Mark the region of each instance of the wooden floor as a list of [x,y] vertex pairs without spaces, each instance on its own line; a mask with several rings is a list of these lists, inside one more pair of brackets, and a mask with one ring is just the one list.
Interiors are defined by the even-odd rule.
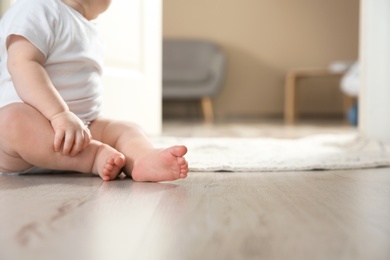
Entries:
[[[41,175],[35,176],[0,176],[0,260],[37,259],[73,260],[160,259],[166,260],[208,259],[390,259],[390,168],[343,171],[239,173],[220,172],[216,173],[191,173],[187,179],[166,183],[136,183],[127,178],[103,183],[99,178],[80,174]],[[326,126],[319,128],[315,125],[302,125],[289,130],[283,134],[282,125],[270,124],[265,127],[263,123],[243,124],[226,124],[213,126],[173,124],[164,125],[164,135],[186,135],[237,136],[253,135],[262,136],[296,137],[326,130],[331,132],[355,131],[347,126]],[[266,133],[255,129],[258,124],[263,125]]]

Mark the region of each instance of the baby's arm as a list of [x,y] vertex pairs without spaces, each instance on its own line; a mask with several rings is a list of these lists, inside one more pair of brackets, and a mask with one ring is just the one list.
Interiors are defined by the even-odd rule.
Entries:
[[26,103],[34,107],[44,115],[51,123],[55,134],[54,141],[54,148],[57,152],[61,150],[61,146],[63,146],[62,151],[64,155],[68,155],[75,156],[85,148],[91,140],[91,136],[89,131],[78,117],[70,111],[67,105],[53,85],[48,75],[43,66],[45,59],[43,53],[24,37],[15,35],[10,35],[8,43],[8,70],[12,77],[13,83],[20,98]]

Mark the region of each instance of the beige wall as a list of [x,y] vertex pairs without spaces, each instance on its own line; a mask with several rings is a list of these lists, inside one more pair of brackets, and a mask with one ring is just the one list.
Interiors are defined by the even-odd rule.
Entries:
[[4,13],[15,0],[0,0],[0,15],[1,17]]
[[[176,37],[212,39],[221,45],[228,55],[229,62],[227,79],[223,91],[215,101],[216,116],[220,118],[242,116],[281,116],[283,111],[284,93],[284,76],[289,69],[300,67],[322,67],[339,60],[356,60],[358,53],[358,30],[359,0],[163,0],[163,37]],[[341,113],[342,109],[338,80],[332,79],[309,79],[301,82],[300,101],[299,106],[302,113],[329,114]]]

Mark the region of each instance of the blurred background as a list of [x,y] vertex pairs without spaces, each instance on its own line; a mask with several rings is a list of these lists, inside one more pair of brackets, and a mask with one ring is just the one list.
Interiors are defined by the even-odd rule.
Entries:
[[[327,68],[333,63],[339,61],[355,61],[358,57],[359,19],[359,0],[230,0],[163,0],[163,38],[207,39],[217,43],[227,53],[227,75],[221,91],[213,100],[215,120],[220,121],[239,118],[245,119],[283,118],[285,77],[288,71],[301,68]],[[340,90],[340,77],[324,77],[304,78],[299,81],[298,104],[300,118],[343,118],[342,94]],[[163,102],[163,120],[174,118],[179,119],[202,119],[202,113],[197,102],[176,101],[167,100]]]
[[[212,99],[214,122],[223,122],[247,119],[255,120],[274,119],[283,119],[285,103],[285,83],[287,73],[299,69],[327,69],[336,62],[352,62],[358,60],[359,24],[359,0],[188,0],[162,0],[162,10],[158,7],[156,12],[162,12],[162,26],[159,15],[154,15],[151,21],[156,24],[155,35],[160,36],[160,26],[162,27],[161,38],[166,39],[183,39],[211,41],[219,46],[226,55],[227,60],[224,80],[220,91]],[[297,82],[297,109],[299,113],[299,119],[342,119],[346,118],[342,92],[340,88],[340,77],[323,76],[300,78]],[[127,11],[125,17],[131,20],[126,26],[126,30],[130,32],[127,38],[120,41],[126,43],[125,48],[134,54],[125,57],[135,57],[136,62],[129,61],[129,69],[139,69],[139,65],[145,64],[140,53],[146,50],[143,46],[142,17],[139,11],[145,9],[144,5],[153,5],[153,1],[136,1],[118,0],[112,4],[129,5],[132,12]],[[163,99],[162,104],[163,121],[168,123],[171,119],[203,122],[202,108],[198,100]],[[4,12],[14,0],[0,0],[0,11]],[[111,49],[123,54],[123,50],[115,40]],[[149,121],[156,122],[161,112],[159,107],[154,109],[156,116]],[[142,123],[142,118],[152,118],[150,115],[130,120]],[[123,30],[114,30],[108,32],[123,35]],[[159,80],[160,74],[156,73],[151,76]],[[153,104],[157,102],[142,100],[146,104]],[[154,63],[160,64],[159,58],[157,54]],[[105,39],[118,39],[108,35]],[[147,90],[148,96],[155,92]],[[155,52],[159,48],[156,43]],[[155,5],[161,5],[158,0]],[[121,60],[124,55],[118,55]]]

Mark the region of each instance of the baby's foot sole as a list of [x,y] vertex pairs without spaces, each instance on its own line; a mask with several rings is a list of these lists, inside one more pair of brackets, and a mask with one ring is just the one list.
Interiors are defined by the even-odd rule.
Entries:
[[139,160],[134,163],[134,168],[131,175],[134,181],[150,181],[155,182],[176,180],[180,178],[186,178],[188,173],[188,165],[187,161],[183,157],[187,152],[187,148],[184,146],[174,146],[164,149],[157,149],[151,152]]

